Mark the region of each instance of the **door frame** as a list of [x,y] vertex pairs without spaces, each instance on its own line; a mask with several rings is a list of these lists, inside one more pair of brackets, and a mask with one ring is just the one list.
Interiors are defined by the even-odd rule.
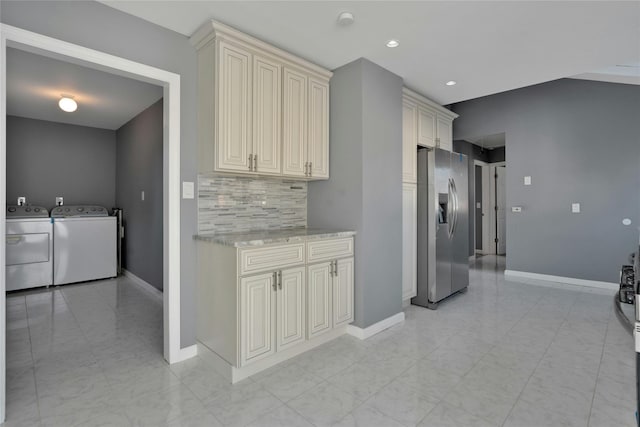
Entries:
[[[164,99],[163,148],[163,303],[164,357],[171,364],[195,356],[197,352],[197,345],[181,348],[180,277],[181,238],[180,225],[180,179],[181,175],[180,162],[180,75],[157,68],[5,24],[0,24],[0,129],[0,165],[4,173],[0,174],[0,205],[5,206],[6,202],[6,59],[7,47],[12,47],[42,55],[55,58],[133,79],[162,86]],[[0,244],[0,422],[5,419],[6,387],[6,321],[5,246]],[[0,209],[0,235],[6,235],[6,209]]]
[[[496,194],[494,185],[489,185],[490,197],[490,224],[492,224],[489,228],[490,231],[489,236],[489,244],[492,249],[487,253],[493,254],[497,254],[497,250],[495,245],[496,233],[496,227],[494,226],[496,222],[496,216],[494,207],[496,202]],[[497,167],[506,167],[506,161],[501,161],[503,162],[489,163],[490,171],[490,182],[493,183],[495,179],[495,172]],[[507,206],[505,204],[505,212]],[[506,221],[506,214],[505,216],[505,223]],[[505,182],[505,188],[506,186],[506,180]],[[506,241],[505,246],[506,248]]]
[[482,182],[482,198],[483,202],[481,209],[483,214],[482,221],[482,250],[475,249],[477,245],[477,236],[476,232],[477,228],[475,211],[477,203],[475,188],[474,185],[473,198],[474,244],[474,253],[483,255],[491,253],[488,249],[490,246],[490,239],[488,231],[489,227],[489,203],[486,202],[490,200],[490,164],[480,160],[474,160],[474,183],[475,181],[475,166],[481,166]]

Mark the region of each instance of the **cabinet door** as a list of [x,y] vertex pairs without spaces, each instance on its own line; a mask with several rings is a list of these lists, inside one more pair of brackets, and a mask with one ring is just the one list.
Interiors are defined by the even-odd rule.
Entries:
[[241,279],[241,313],[240,318],[241,328],[240,332],[241,350],[241,365],[245,365],[275,353],[274,326],[275,295],[276,291],[273,272],[259,275]]
[[253,113],[252,117],[253,127],[252,137],[253,143],[253,155],[257,156],[256,171],[263,174],[281,174],[281,68],[276,60],[265,56],[256,54],[253,58]]
[[452,123],[451,119],[444,117],[438,116],[437,125],[437,132],[439,143],[439,148],[450,151],[452,151]]
[[403,103],[403,120],[402,139],[403,161],[403,182],[417,182],[417,151],[417,106],[415,103],[405,100]]
[[250,131],[251,109],[250,105],[251,89],[251,53],[239,47],[220,41],[218,58],[219,64],[219,71],[217,87],[218,94],[217,151],[217,169],[225,171],[236,171],[249,172],[250,168],[249,159],[251,152],[251,140]]
[[403,203],[402,207],[403,219],[402,224],[403,228],[402,273],[403,292],[402,297],[403,301],[416,296],[417,294],[417,184],[403,183]]
[[324,179],[329,178],[329,83],[309,78],[309,83],[308,142],[308,160],[310,163],[310,174],[312,178]]
[[333,326],[336,327],[347,324],[352,322],[354,318],[354,258],[337,260],[337,269],[336,274],[333,279],[333,309],[334,313],[333,320]]
[[437,113],[420,105],[418,107],[418,144],[422,146],[431,147],[435,147],[436,145],[435,141],[436,135],[436,114]]
[[277,319],[276,323],[277,333],[277,352],[302,342],[306,340],[305,331],[305,306],[306,302],[305,295],[305,276],[306,271],[305,266],[291,269],[282,270],[277,293]]
[[283,70],[283,115],[283,175],[306,177],[305,168],[307,160],[307,113],[308,109],[307,102],[307,77],[303,74],[291,69],[285,67]]
[[308,338],[312,338],[325,332],[331,330],[332,326],[332,278],[330,275],[330,262],[318,264],[308,266],[308,294],[307,298],[308,304],[307,308],[308,328]]

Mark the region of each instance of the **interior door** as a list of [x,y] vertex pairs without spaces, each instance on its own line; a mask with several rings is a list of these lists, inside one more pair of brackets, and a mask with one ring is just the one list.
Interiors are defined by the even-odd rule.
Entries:
[[495,168],[496,174],[495,173],[496,209],[496,240],[497,238],[496,252],[498,255],[502,255],[506,254],[506,166],[499,166]]
[[304,332],[305,318],[305,290],[306,286],[305,273],[305,267],[300,267],[280,271],[278,280],[277,305],[277,352],[304,341],[306,337]]

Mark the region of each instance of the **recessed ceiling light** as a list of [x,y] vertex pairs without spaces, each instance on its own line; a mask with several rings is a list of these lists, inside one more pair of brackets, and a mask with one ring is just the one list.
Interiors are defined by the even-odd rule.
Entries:
[[447,84],[445,85],[449,86],[453,86],[457,84],[457,82],[452,80],[445,83]]
[[77,110],[77,104],[75,100],[71,97],[66,95],[63,95],[59,101],[58,105],[63,111],[68,112],[73,112]]
[[349,12],[341,12],[338,18],[338,23],[342,26],[347,26],[353,23],[355,19],[353,14]]
[[398,46],[399,46],[399,41],[394,39],[390,39],[392,40],[387,41],[386,46],[390,48],[394,48]]

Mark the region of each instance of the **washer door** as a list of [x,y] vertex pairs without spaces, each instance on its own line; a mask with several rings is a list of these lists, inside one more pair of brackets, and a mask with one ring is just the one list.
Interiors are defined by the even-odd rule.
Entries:
[[6,266],[35,263],[48,262],[50,258],[49,245],[50,237],[50,233],[33,233],[29,234],[16,234],[6,235]]

